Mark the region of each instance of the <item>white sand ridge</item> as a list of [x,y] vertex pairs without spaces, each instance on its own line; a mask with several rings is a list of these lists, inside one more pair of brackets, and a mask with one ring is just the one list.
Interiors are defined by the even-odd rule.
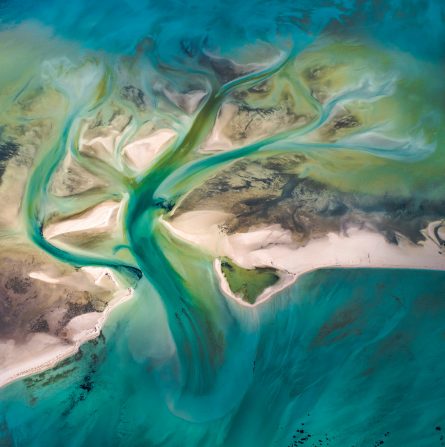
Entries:
[[[438,234],[444,234],[441,221],[432,223],[424,231],[427,240],[415,244],[399,235],[398,245],[389,243],[381,234],[362,229],[354,228],[349,229],[347,234],[328,233],[323,237],[311,240],[305,246],[298,246],[292,239],[291,231],[282,229],[280,225],[271,225],[260,228],[254,228],[245,233],[227,234],[221,229],[230,214],[212,210],[186,212],[168,222],[164,220],[161,221],[175,236],[195,245],[217,258],[225,255],[243,268],[250,269],[257,267],[272,267],[282,273],[281,280],[259,296],[254,306],[265,301],[297,280],[299,276],[307,272],[321,268],[337,267],[350,268],[396,268],[445,270],[445,256],[442,252],[441,247],[434,235],[433,227],[439,225]],[[218,274],[222,291],[229,297],[244,305],[251,306],[232,293],[220,271],[220,264],[215,261],[214,266]]]

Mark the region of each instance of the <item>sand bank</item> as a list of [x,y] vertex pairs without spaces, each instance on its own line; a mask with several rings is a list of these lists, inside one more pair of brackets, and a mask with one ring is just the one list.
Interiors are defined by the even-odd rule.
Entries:
[[74,218],[69,218],[60,222],[54,223],[49,225],[45,228],[43,233],[45,238],[49,240],[60,235],[74,232],[92,230],[113,230],[117,222],[120,209],[122,205],[122,202],[106,201]]
[[203,153],[210,152],[225,151],[234,149],[235,145],[229,137],[225,135],[225,130],[229,123],[235,116],[238,111],[237,105],[230,103],[226,103],[221,108],[210,135],[200,149]]
[[144,172],[151,164],[156,156],[165,150],[177,134],[174,130],[166,128],[164,129],[160,129],[154,132],[150,135],[138,140],[131,142],[124,147],[122,153],[128,164],[131,168],[137,172]]
[[168,88],[164,88],[163,91],[165,95],[170,101],[189,115],[191,115],[197,110],[203,99],[207,96],[208,92],[201,90],[192,90],[188,92],[184,93],[180,93],[175,91]]
[[[36,333],[29,336],[25,343],[18,344],[14,340],[0,341],[0,363],[2,367],[0,373],[0,388],[19,379],[44,371],[53,367],[62,360],[75,354],[83,343],[95,338],[99,335],[109,315],[116,307],[130,299],[133,295],[133,288],[117,290],[103,312],[91,312],[75,317],[66,325],[60,338],[53,335],[42,333]],[[110,286],[110,282],[117,286],[117,281],[112,272],[104,268],[93,267],[84,269],[95,278],[95,284],[101,287]],[[57,282],[55,278],[47,277],[42,273],[35,273],[34,277],[52,284]]]
[[[176,236],[205,250],[215,257],[226,256],[242,267],[248,269],[259,267],[271,267],[289,275],[284,283],[280,281],[263,292],[254,305],[265,301],[281,290],[295,281],[300,275],[316,269],[333,267],[354,268],[396,268],[445,270],[445,257],[442,253],[440,243],[431,236],[435,232],[430,229],[441,223],[432,223],[424,231],[429,237],[417,245],[399,236],[398,245],[388,243],[381,234],[361,229],[351,229],[345,234],[328,233],[323,237],[312,240],[304,246],[298,246],[292,239],[291,232],[275,225],[254,229],[248,232],[228,235],[224,231],[223,225],[229,214],[217,211],[191,211],[183,214],[169,222],[162,221],[165,226]],[[240,302],[241,300],[230,291],[217,262],[215,262],[215,270],[219,277],[222,291],[228,296]],[[242,305],[251,305],[242,301]]]

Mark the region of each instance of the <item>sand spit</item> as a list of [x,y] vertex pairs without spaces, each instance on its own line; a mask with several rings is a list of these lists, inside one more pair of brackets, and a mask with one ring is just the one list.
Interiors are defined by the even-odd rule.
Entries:
[[[390,244],[381,234],[361,229],[352,228],[345,234],[328,233],[323,237],[312,240],[304,246],[298,246],[292,239],[291,232],[283,229],[278,225],[272,225],[262,228],[253,229],[247,232],[228,235],[224,230],[224,223],[229,214],[218,211],[191,211],[183,214],[169,222],[162,220],[163,224],[177,237],[196,245],[216,257],[226,256],[242,267],[248,269],[259,267],[272,267],[286,275],[278,283],[264,291],[253,306],[262,303],[297,280],[300,275],[316,269],[333,267],[344,268],[396,268],[445,270],[445,257],[442,253],[440,241],[433,237],[435,233],[440,233],[440,229],[433,230],[440,222],[432,223],[424,231],[427,238],[417,245],[400,236],[397,244]],[[221,289],[225,295],[246,306],[251,306],[232,293],[221,271],[219,262],[215,262],[214,266],[220,280]]]

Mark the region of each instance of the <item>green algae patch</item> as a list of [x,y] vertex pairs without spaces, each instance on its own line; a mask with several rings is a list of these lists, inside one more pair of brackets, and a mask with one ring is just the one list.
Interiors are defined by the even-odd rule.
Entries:
[[227,281],[232,292],[237,295],[250,304],[254,304],[259,295],[267,288],[278,282],[279,278],[276,269],[270,268],[262,268],[246,269],[239,266],[234,263],[227,257],[223,257],[221,260],[221,270]]

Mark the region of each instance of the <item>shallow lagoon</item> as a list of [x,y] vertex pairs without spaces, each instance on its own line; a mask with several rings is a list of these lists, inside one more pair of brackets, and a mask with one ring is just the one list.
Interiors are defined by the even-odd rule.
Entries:
[[[395,207],[391,230],[417,242],[424,222],[443,218],[444,117],[442,80],[444,32],[442,4],[432,1],[424,5],[388,3],[386,14],[378,4],[299,4],[284,1],[237,4],[127,1],[92,7],[84,2],[63,6],[57,1],[2,4],[1,78],[2,139],[17,142],[23,152],[3,173],[1,234],[3,241],[26,237],[58,260],[73,266],[111,266],[119,278],[136,287],[135,298],[116,308],[98,338],[83,345],[79,353],[51,369],[0,389],[0,445],[58,445],[267,446],[308,445],[353,446],[418,446],[445,445],[443,330],[445,273],[415,270],[326,269],[305,274],[291,287],[256,307],[242,307],[221,293],[209,254],[171,236],[157,219],[182,205],[199,203],[202,196],[185,195],[227,166],[242,157],[300,153],[304,163],[287,166],[283,175],[314,179],[360,200],[363,196],[389,199],[385,210]],[[81,213],[104,201],[123,200],[123,211],[112,237],[94,234],[48,243],[43,230],[48,223]],[[154,121],[153,130],[171,128],[176,136],[166,152],[147,170],[135,171],[119,153],[147,121]],[[272,134],[259,138],[229,125],[224,136],[243,147],[211,154],[205,153],[207,138],[227,102],[240,111],[233,123],[251,120]],[[52,184],[62,164],[79,173],[81,181]],[[104,128],[116,135],[111,152],[96,143]],[[354,132],[381,130],[385,136],[363,142]],[[251,221],[238,223],[240,227],[259,222],[259,215],[251,214]],[[203,99],[195,105],[186,94],[191,91]],[[293,106],[302,114],[286,122]],[[229,194],[225,206],[233,208],[236,201]],[[346,103],[347,114],[334,115]],[[265,124],[265,118],[279,122],[280,126]],[[267,62],[252,70],[251,62]]]

